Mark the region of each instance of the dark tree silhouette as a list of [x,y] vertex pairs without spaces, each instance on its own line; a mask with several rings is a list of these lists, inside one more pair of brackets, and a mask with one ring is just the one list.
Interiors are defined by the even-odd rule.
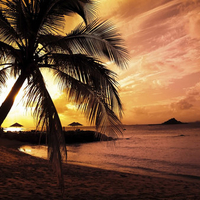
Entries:
[[[0,0],[0,59],[1,63],[0,74],[0,86],[5,85],[9,75],[11,74],[16,77],[16,81],[10,92],[0,107],[0,126],[9,112],[18,93],[23,84],[25,84],[24,94],[24,100],[26,107],[34,107],[33,115],[37,120],[37,126],[44,128],[48,134],[48,152],[49,158],[58,174],[60,186],[64,189],[62,171],[62,160],[67,159],[67,153],[60,120],[54,104],[46,87],[42,69],[49,69],[54,75],[57,82],[66,93],[69,100],[75,104],[79,105],[79,109],[83,111],[91,123],[96,125],[97,129],[103,127],[102,131],[107,130],[107,134],[116,134],[120,129],[121,123],[119,119],[122,113],[122,105],[117,90],[116,74],[108,68],[102,61],[108,60],[116,63],[119,67],[124,68],[127,64],[127,53],[123,41],[112,24],[107,21],[95,19],[94,10],[92,0]],[[66,21],[65,17],[74,13],[80,15],[84,22],[69,33],[64,33],[62,28],[64,23],[70,23],[70,21]]]

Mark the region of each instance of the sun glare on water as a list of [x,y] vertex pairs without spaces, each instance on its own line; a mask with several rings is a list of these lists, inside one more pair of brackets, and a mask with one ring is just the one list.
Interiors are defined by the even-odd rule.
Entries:
[[21,127],[7,127],[9,128],[4,128],[4,131],[7,132],[19,132],[25,130]]

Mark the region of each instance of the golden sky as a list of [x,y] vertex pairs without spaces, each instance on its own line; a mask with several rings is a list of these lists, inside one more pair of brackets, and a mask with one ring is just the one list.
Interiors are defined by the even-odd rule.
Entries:
[[[115,23],[124,38],[130,53],[130,60],[128,69],[123,71],[113,66],[113,70],[119,74],[118,81],[120,84],[120,95],[124,109],[124,115],[122,121],[125,124],[140,124],[161,123],[173,117],[181,121],[187,122],[200,120],[200,0],[98,0],[98,15],[111,20]],[[60,115],[63,126],[67,126],[70,122],[77,121],[87,126],[87,121],[81,113],[76,111],[74,106],[67,103],[65,95],[57,89],[52,81],[47,82],[49,88]],[[34,122],[31,116],[25,112],[22,104],[16,102],[3,126],[8,126],[15,122],[21,123],[26,127],[34,127]],[[4,100],[0,97],[1,102]]]

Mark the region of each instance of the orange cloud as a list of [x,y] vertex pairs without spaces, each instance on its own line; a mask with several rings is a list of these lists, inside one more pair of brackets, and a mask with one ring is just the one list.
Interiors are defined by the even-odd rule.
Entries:
[[190,100],[186,98],[187,99],[183,99],[176,103],[172,103],[171,106],[171,108],[177,110],[186,110],[191,108],[192,106],[193,108],[193,104],[189,102],[191,101]]

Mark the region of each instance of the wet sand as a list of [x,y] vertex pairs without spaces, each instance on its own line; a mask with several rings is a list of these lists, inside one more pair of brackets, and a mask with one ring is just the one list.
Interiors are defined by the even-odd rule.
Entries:
[[[86,200],[113,200],[142,199],[146,200],[151,199],[155,200],[158,199],[176,199],[181,200],[185,199],[190,200],[200,199],[200,181],[194,180],[181,180],[174,178],[163,178],[131,174],[83,166],[68,164],[64,164],[65,192],[63,199]],[[51,199],[62,199],[61,192],[57,184],[57,180],[56,176],[52,171],[48,161],[28,155],[18,151],[17,147],[25,144],[17,141],[2,139],[0,137],[0,199],[29,199],[27,200],[38,199],[44,200]]]

